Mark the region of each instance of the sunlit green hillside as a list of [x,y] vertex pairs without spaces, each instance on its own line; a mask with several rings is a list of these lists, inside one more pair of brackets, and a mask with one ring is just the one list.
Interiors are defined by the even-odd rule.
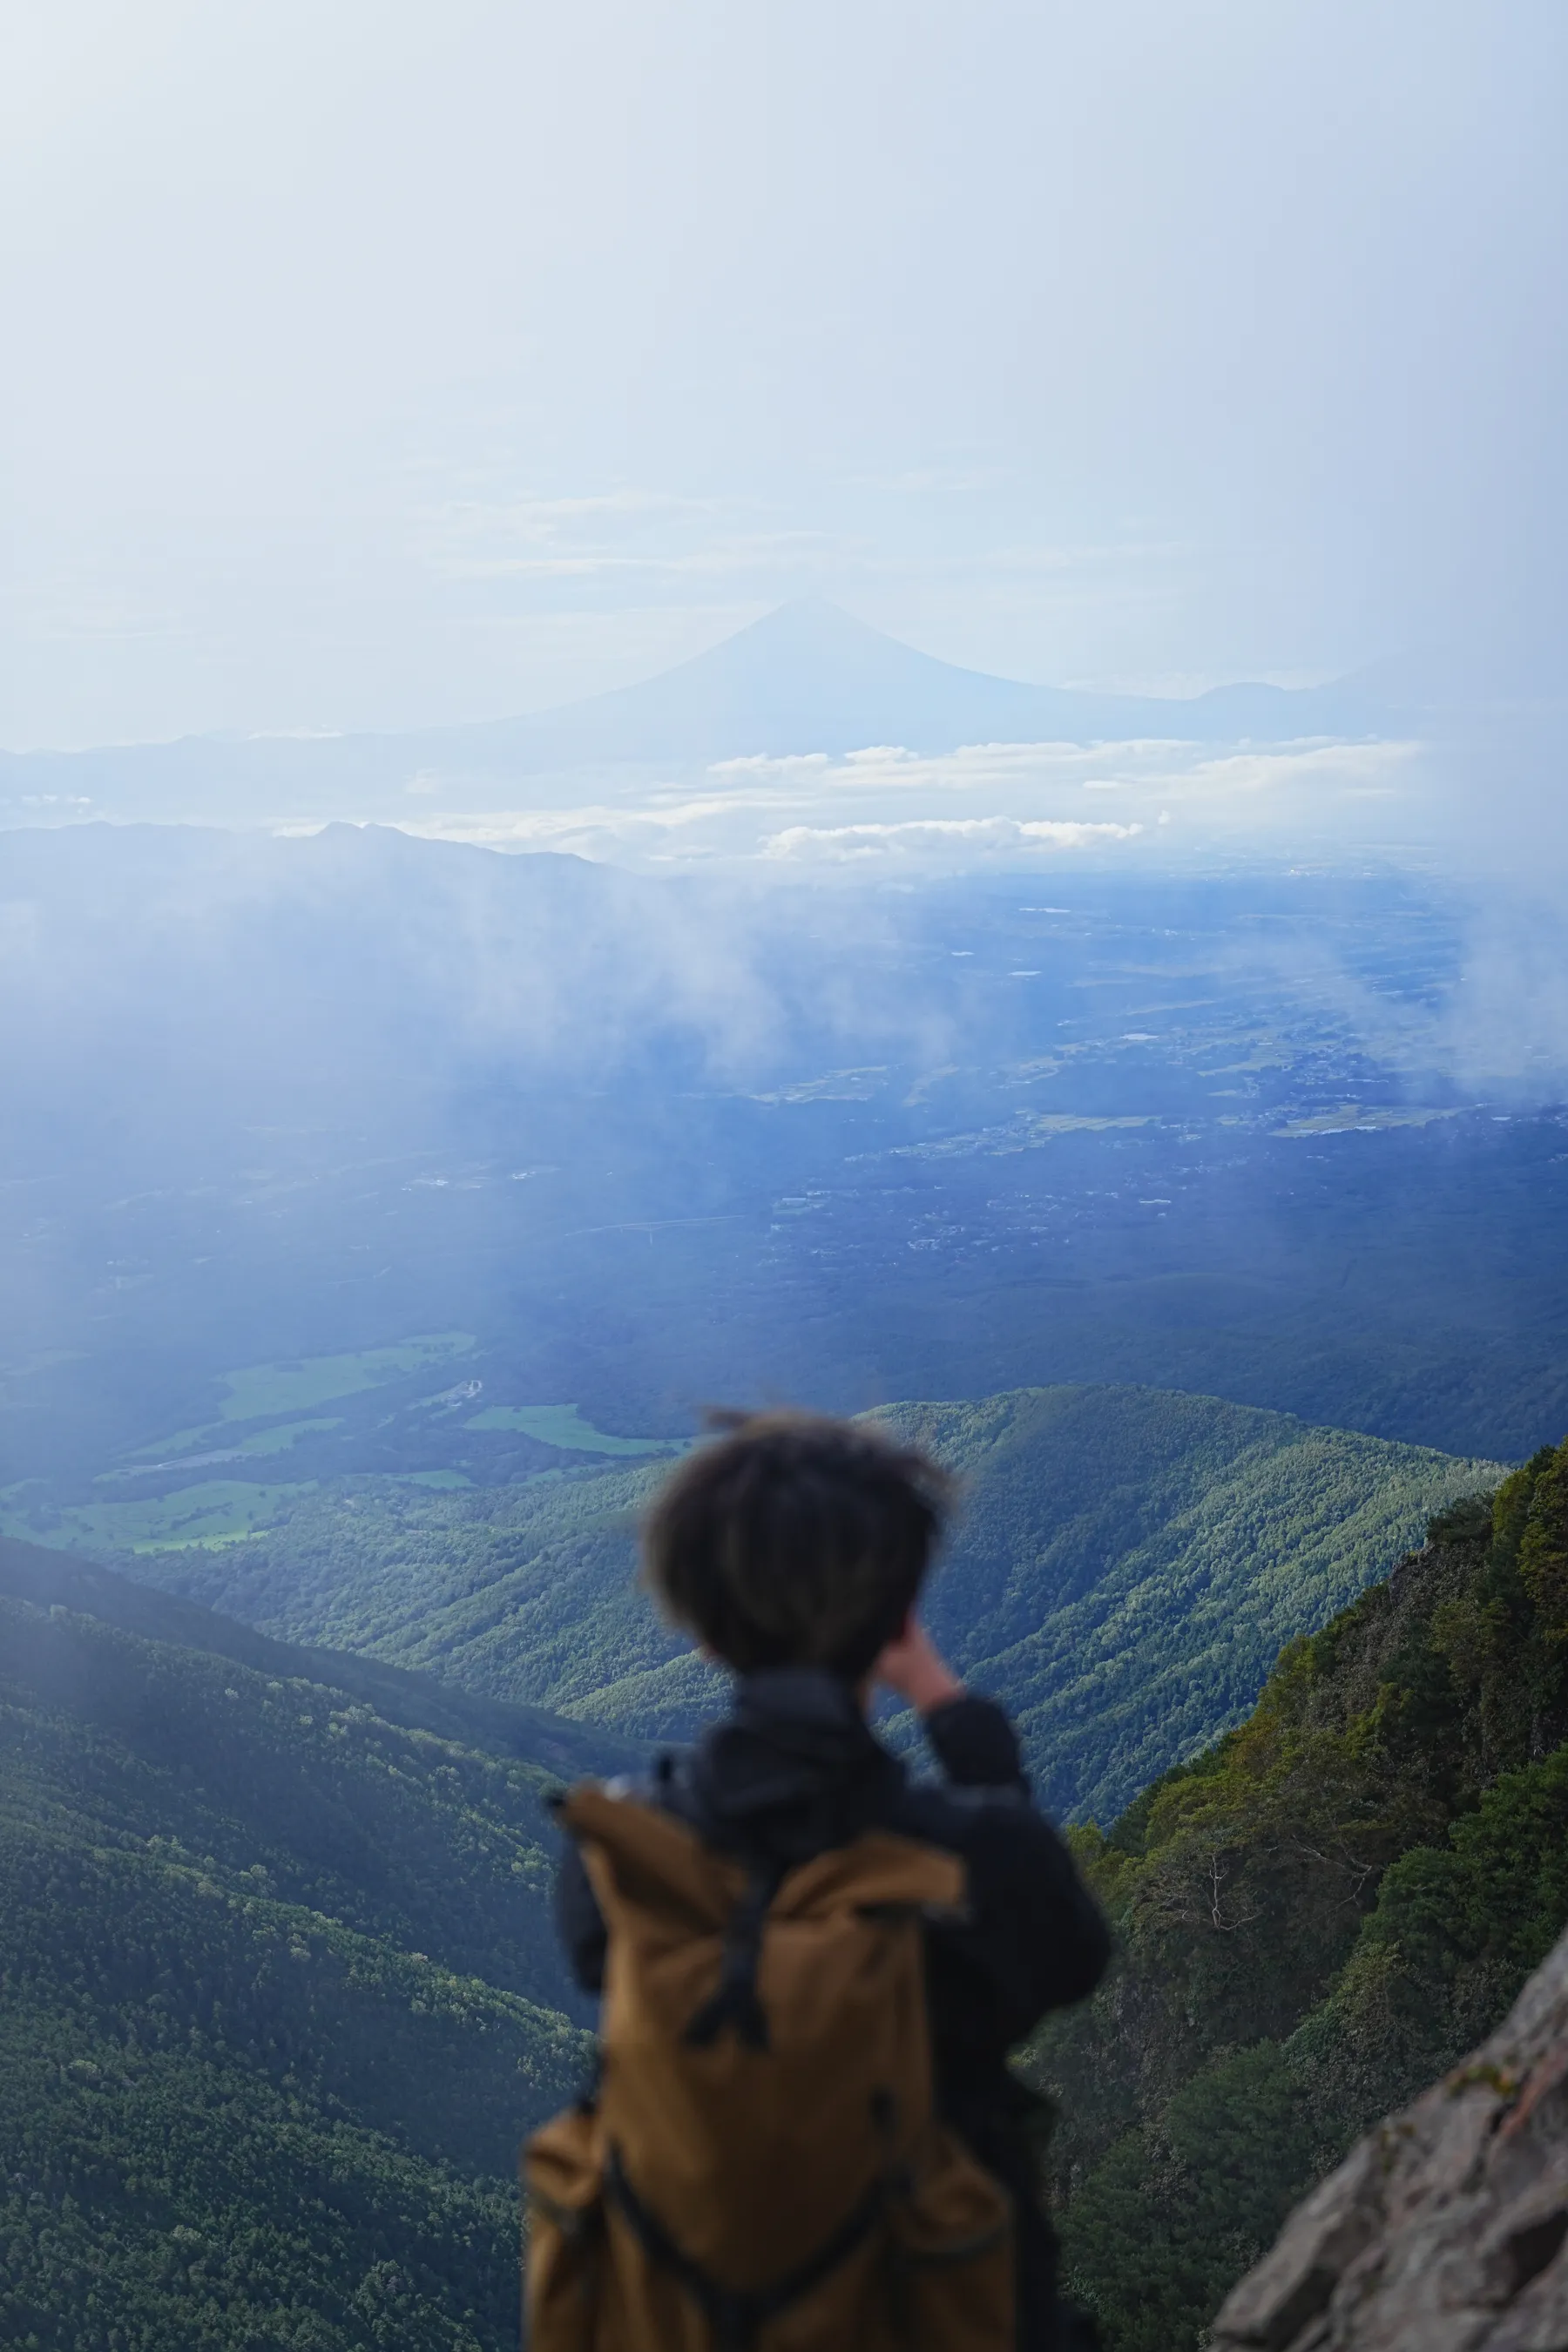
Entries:
[[[1200,1396],[1140,1387],[1067,1386],[951,1404],[893,1407],[882,1417],[962,1473],[964,1507],[929,1605],[938,1633],[968,1674],[1017,1712],[1044,1797],[1056,1811],[1111,1817],[1151,1779],[1242,1718],[1284,1640],[1316,1628],[1392,1564],[1436,1507],[1500,1475],[1500,1468]],[[275,1633],[424,1668],[475,1691],[546,1706],[584,1721],[652,1737],[688,1737],[721,1697],[721,1685],[655,1616],[635,1583],[635,1517],[665,1470],[652,1465],[470,1491],[427,1493],[391,1480],[341,1483],[301,1496],[280,1523],[243,1541],[136,1559],[135,1571]]]
[[1110,1818],[1170,1764],[1196,1752],[1247,1712],[1282,1643],[1316,1628],[1391,1566],[1442,1504],[1495,1480],[1500,1466],[1335,1430],[1208,1397],[1142,1387],[1070,1387],[1018,1391],[974,1403],[900,1407],[886,1418],[962,1474],[966,1498],[960,1537],[932,1594],[931,1615],[939,1636],[982,1685],[1004,1698],[1017,1720],[1044,1798],[1054,1811]]

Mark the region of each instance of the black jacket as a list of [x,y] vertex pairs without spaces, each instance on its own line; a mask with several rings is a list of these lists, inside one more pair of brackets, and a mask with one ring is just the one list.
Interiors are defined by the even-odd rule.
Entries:
[[[999,1706],[972,1695],[956,1699],[925,1717],[925,1731],[946,1776],[941,1784],[910,1782],[903,1765],[873,1738],[850,1685],[823,1672],[792,1668],[763,1672],[740,1681],[732,1711],[692,1752],[661,1759],[647,1795],[688,1821],[707,1842],[752,1862],[793,1866],[875,1827],[921,1839],[961,1855],[968,1872],[966,1920],[928,1927],[928,1981],[938,2111],[1015,2194],[1019,2216],[1020,2352],[1053,2352],[1068,2338],[1057,2306],[1055,2244],[1037,2199],[1025,2122],[1031,2102],[1005,2068],[1006,2053],[1050,2010],[1085,1997],[1101,1978],[1110,1950],[1106,1927],[1055,1830],[1031,1804],[1014,1731]],[[577,1981],[589,1992],[601,1989],[606,1934],[581,1859],[569,1846],[558,1880],[558,1917]]]

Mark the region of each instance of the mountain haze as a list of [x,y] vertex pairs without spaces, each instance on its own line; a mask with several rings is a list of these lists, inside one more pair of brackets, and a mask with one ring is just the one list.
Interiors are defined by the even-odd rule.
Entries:
[[931,753],[982,740],[1003,742],[1158,734],[1215,741],[1240,734],[1288,738],[1372,720],[1376,705],[1352,682],[1295,692],[1264,685],[1226,686],[1189,700],[1100,694],[1007,680],[935,659],[877,630],[820,596],[790,602],[709,650],[646,682],[520,720],[461,730],[465,744],[515,761],[566,765],[604,761],[710,761],[754,752],[785,755],[892,743]]
[[752,755],[836,754],[880,744],[935,754],[969,743],[1161,738],[1202,741],[1285,740],[1310,735],[1392,731],[1400,715],[1354,681],[1296,691],[1258,684],[1225,687],[1188,700],[1104,695],[1014,682],[944,663],[891,638],[819,597],[790,602],[710,649],[651,679],[522,718],[392,734],[184,738],[174,742],[59,752],[0,753],[0,822],[31,823],[77,813],[115,817],[221,821],[409,814],[405,794],[438,783],[459,788],[469,809],[514,803],[528,779],[663,765],[687,769]]

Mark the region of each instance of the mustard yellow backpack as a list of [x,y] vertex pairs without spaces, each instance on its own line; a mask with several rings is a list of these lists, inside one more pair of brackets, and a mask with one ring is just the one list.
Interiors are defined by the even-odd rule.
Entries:
[[963,1900],[964,1868],[951,1853],[891,1833],[871,1832],[767,1881],[710,1849],[679,1819],[613,1789],[586,1783],[567,1798],[562,1817],[578,1843],[608,1931],[598,2095],[543,2126],[523,2150],[529,2212],[524,2306],[530,2352],[1014,2352],[1013,2213],[1005,2190],[933,2116],[922,1918]]

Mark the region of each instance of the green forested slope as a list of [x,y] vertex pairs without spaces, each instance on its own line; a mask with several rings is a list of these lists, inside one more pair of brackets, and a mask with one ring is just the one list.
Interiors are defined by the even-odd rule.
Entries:
[[541,1767],[484,1755],[387,1721],[342,1691],[125,1633],[78,1612],[0,1598],[0,2343],[89,2352],[414,2346],[489,2352],[516,2340],[517,2210],[511,2168],[520,2134],[577,2085],[587,2056],[551,1933]]
[[1047,2021],[1024,2063],[1061,2105],[1052,2155],[1068,2271],[1099,2312],[1112,2352],[1188,2352],[1229,2284],[1269,2241],[1290,2203],[1372,2123],[1455,2063],[1496,2024],[1568,1916],[1568,1441],[1503,1481],[1492,1504],[1461,1503],[1434,1519],[1430,1543],[1314,1636],[1289,1644],[1250,1718],[1213,1749],[1149,1789],[1109,1831],[1078,1831],[1077,1850],[1121,1932],[1121,1965],[1085,2010]]
[[687,1645],[661,1625],[636,1587],[636,1516],[658,1482],[659,1469],[643,1467],[492,1488],[435,1492],[388,1480],[361,1480],[310,1496],[279,1528],[218,1549],[126,1559],[127,1571],[290,1641],[321,1643],[435,1674],[474,1692],[564,1710],[623,1677],[678,1655]]
[[1318,1627],[1393,1564],[1437,1507],[1497,1477],[1499,1468],[1204,1397],[1143,1387],[1068,1387],[1011,1392],[973,1404],[901,1406],[882,1417],[961,1473],[966,1498],[957,1544],[931,1594],[929,1612],[938,1638],[979,1685],[1004,1700],[1017,1721],[1043,1801],[1058,1814],[1111,1817],[1169,1764],[1200,1750],[1249,1709],[1283,1642]]
[[[965,1507],[930,1601],[934,1626],[965,1672],[1016,1711],[1044,1799],[1055,1811],[1110,1818],[1158,1771],[1201,1748],[1246,1713],[1283,1640],[1315,1628],[1393,1563],[1435,1507],[1500,1475],[1498,1468],[1203,1397],[1146,1388],[1077,1386],[1016,1391],[977,1402],[891,1407],[880,1418],[927,1445],[963,1474]],[[656,1618],[635,1588],[635,1517],[663,1470],[646,1468],[508,1488],[437,1495],[378,1481],[307,1499],[284,1527],[220,1550],[136,1560],[135,1570],[289,1639],[328,1643],[439,1674],[473,1690],[562,1710],[582,1721],[652,1737],[689,1737],[722,1686]]]
[[[651,1475],[639,1470],[475,1496],[351,1488],[263,1543],[181,1559],[181,1579],[258,1619],[377,1653],[336,1660],[54,1554],[0,1547],[0,2343],[86,2352],[253,2352],[259,2346],[489,2352],[516,2339],[516,2140],[577,2084],[586,2053],[550,1927],[542,1790],[556,1770],[593,1761],[600,1717],[654,1730],[685,1724],[708,1694],[632,1588],[632,1525]],[[1181,2352],[1288,2203],[1361,2126],[1478,2038],[1568,1912],[1568,1446],[1504,1480],[1494,1509],[1450,1498],[1495,1472],[1197,1397],[1079,1388],[893,1412],[965,1477],[965,1523],[931,1601],[939,1629],[975,1676],[1020,1706],[1048,1787],[1110,1818],[1109,1796],[1151,1758],[1173,1766],[1106,1832],[1074,1833],[1122,1937],[1124,1963],[1095,2003],[1047,2026],[1024,2062],[1062,2106],[1053,2156],[1069,2269],[1120,2352]],[[1366,1591],[1435,1502],[1436,1541]],[[1286,1652],[1249,1715],[1271,1645],[1304,1626]],[[517,1706],[570,1705],[575,1725]],[[468,1744],[433,1727],[472,1721]]]
[[646,1748],[598,1726],[586,1727],[541,1708],[491,1698],[366,1656],[277,1641],[226,1614],[147,1586],[66,1553],[0,1535],[0,1593],[47,1607],[61,1605],[145,1638],[229,1659],[271,1677],[322,1684],[405,1729],[428,1731],[468,1748],[547,1766],[563,1775],[634,1768],[646,1758]]

